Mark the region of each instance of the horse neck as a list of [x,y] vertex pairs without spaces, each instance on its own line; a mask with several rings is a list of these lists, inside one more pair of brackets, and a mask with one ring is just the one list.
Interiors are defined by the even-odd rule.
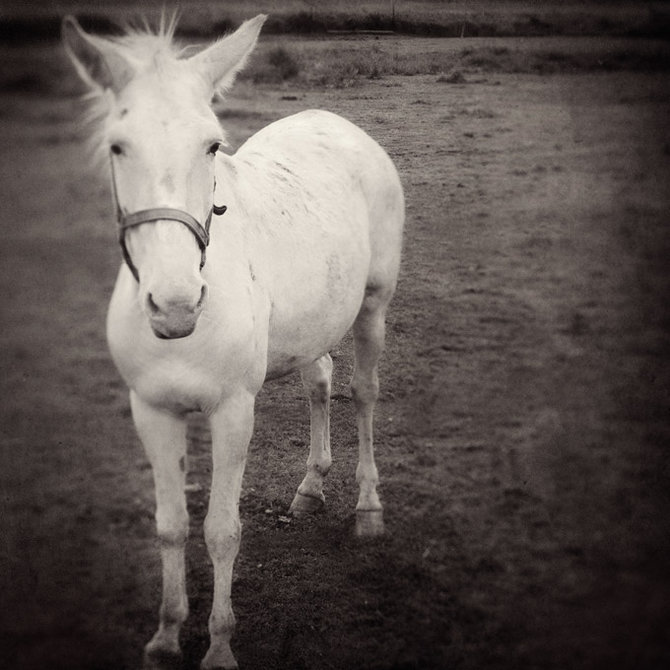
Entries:
[[[218,219],[220,223],[224,221],[230,212],[236,220],[246,215],[249,209],[249,199],[253,194],[254,173],[253,166],[245,162],[240,161],[234,156],[222,154],[217,157],[216,168],[216,178],[217,188],[215,192],[215,202],[220,205],[227,205],[228,211]],[[251,191],[248,184],[252,184]]]

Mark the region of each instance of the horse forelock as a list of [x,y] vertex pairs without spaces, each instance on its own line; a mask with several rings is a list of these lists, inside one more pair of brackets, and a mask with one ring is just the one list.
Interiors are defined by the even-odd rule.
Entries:
[[164,10],[161,14],[158,26],[154,29],[146,18],[142,19],[141,24],[127,24],[122,35],[112,39],[121,49],[124,56],[130,61],[140,65],[145,64],[156,58],[177,59],[181,55],[182,49],[173,41],[179,17],[177,11],[169,14]]

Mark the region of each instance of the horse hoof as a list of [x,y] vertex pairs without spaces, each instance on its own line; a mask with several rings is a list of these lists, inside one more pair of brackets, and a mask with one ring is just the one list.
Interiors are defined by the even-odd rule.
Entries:
[[297,492],[290,506],[289,511],[293,516],[298,517],[316,513],[322,510],[325,505],[325,497],[322,493],[320,496],[311,495],[307,495]]
[[355,533],[357,537],[377,537],[383,535],[384,531],[383,510],[356,510],[356,520]]
[[227,649],[219,650],[218,653],[213,653],[210,649],[200,665],[200,670],[238,670],[239,667],[229,647]]

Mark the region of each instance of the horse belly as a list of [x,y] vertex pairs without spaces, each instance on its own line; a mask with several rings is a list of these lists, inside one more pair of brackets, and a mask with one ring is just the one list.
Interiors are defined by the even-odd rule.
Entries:
[[347,253],[333,254],[324,258],[322,263],[311,263],[309,270],[301,271],[302,268],[294,268],[291,279],[291,290],[287,290],[281,298],[276,291],[272,301],[272,308],[270,316],[267,371],[266,378],[274,378],[301,368],[333,349],[350,329],[358,313],[364,296],[369,262],[369,252],[365,243],[353,244]]

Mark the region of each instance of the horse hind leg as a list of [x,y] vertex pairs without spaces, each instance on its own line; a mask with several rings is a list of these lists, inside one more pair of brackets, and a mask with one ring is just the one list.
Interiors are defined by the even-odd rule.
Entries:
[[353,327],[354,343],[354,371],[351,385],[352,395],[356,409],[359,445],[359,460],[356,472],[356,480],[359,486],[359,496],[356,508],[356,535],[360,537],[380,536],[384,532],[383,509],[377,491],[379,478],[374,458],[373,441],[373,417],[374,407],[379,394],[378,361],[384,347],[385,333],[385,313],[394,290],[375,286],[369,286],[362,305]]
[[310,404],[310,449],[307,464],[307,474],[298,488],[289,511],[296,516],[317,512],[325,505],[325,497],[323,491],[323,483],[331,465],[329,422],[330,401],[332,370],[333,366],[331,356],[326,354],[302,370],[301,375],[304,387],[308,395]]

